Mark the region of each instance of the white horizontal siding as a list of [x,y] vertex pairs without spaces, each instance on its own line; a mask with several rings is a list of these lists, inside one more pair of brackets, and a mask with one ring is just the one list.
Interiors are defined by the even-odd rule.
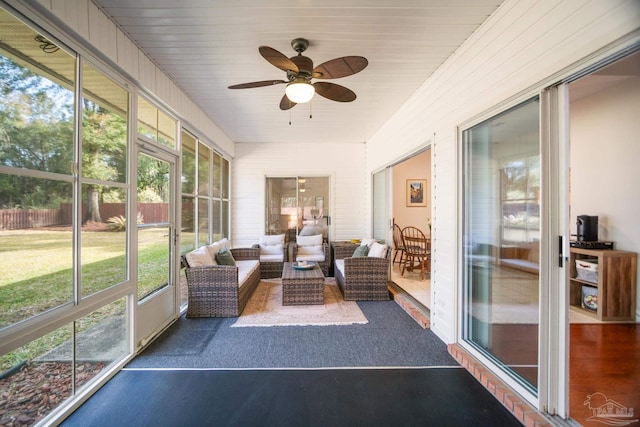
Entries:
[[138,85],[156,96],[172,109],[182,118],[195,128],[190,130],[197,133],[201,138],[211,141],[225,154],[231,157],[234,153],[234,143],[212,120],[208,118],[196,104],[177,87],[173,81],[146,56],[137,47],[108,17],[89,0],[39,0],[38,3],[64,22],[80,36],[86,40],[99,52],[114,62],[123,71],[136,81]]
[[525,90],[550,83],[551,77],[587,58],[598,50],[638,29],[640,21],[640,2],[633,0],[605,1],[564,1],[546,0],[534,2],[507,0],[438,71],[428,79],[425,83],[374,136],[367,144],[368,169],[372,171],[388,163],[389,158],[399,158],[412,151],[434,135],[433,184],[434,216],[433,220],[432,329],[446,342],[454,342],[456,335],[456,291],[459,286],[457,279],[457,226],[459,219],[457,180],[457,126]]
[[265,206],[265,177],[303,176],[330,176],[330,187],[329,214],[332,218],[331,231],[331,240],[342,240],[362,237],[370,234],[370,198],[366,190],[368,177],[366,171],[365,144],[334,144],[330,143],[297,145],[277,143],[260,143],[254,144],[245,143],[236,145],[236,155],[232,164],[232,237],[233,245],[239,247],[248,246],[258,242],[260,235],[264,234]]

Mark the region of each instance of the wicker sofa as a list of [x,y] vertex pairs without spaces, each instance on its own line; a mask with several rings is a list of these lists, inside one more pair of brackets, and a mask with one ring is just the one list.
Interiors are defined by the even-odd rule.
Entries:
[[[189,258],[192,264],[202,264],[194,261],[188,254],[182,257],[182,264],[185,268],[188,292],[188,300],[187,317],[236,317],[240,315],[260,281],[259,249],[253,248],[235,248],[230,250],[236,265],[190,265]],[[195,250],[202,252],[204,247]]]
[[355,250],[360,245],[354,244],[352,245],[346,245],[334,246],[334,275],[339,288],[345,300],[362,301],[382,301],[391,299],[388,289],[388,276],[392,249],[388,248],[384,257],[368,256],[352,256]]

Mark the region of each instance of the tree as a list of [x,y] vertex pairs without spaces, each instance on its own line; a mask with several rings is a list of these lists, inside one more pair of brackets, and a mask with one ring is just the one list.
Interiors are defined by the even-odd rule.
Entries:
[[[16,64],[7,58],[0,56],[0,77],[2,96],[0,103],[0,164],[11,167],[64,174],[70,174],[73,160],[73,93],[61,86],[33,73],[29,70]],[[0,175],[0,207],[39,208],[56,206],[62,200],[67,201],[71,199],[71,187],[67,182],[11,175]]]
[[[126,182],[126,175],[127,124],[125,119],[116,114],[110,112],[93,102],[83,99],[82,145],[82,176],[105,181]],[[86,184],[87,210],[83,222],[91,221],[102,222],[99,206],[102,189],[100,185]]]

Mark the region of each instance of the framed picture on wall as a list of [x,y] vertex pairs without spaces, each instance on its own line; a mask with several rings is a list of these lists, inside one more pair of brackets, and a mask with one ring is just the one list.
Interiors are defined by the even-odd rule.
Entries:
[[427,207],[427,179],[406,179],[406,207]]

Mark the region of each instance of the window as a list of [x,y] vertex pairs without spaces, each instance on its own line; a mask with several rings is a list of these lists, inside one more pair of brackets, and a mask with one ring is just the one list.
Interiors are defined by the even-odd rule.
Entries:
[[[86,296],[106,288],[123,282],[127,279],[126,248],[126,230],[127,172],[126,163],[127,145],[128,92],[101,73],[85,61],[83,65],[82,132],[81,145],[82,158],[81,167],[82,212],[81,251],[82,296]],[[107,229],[111,229],[110,233],[103,233]]]
[[[107,217],[126,212],[127,178],[127,139],[129,92],[89,63],[66,50],[59,42],[33,30],[0,8],[0,79],[3,94],[0,101],[0,262],[0,372],[15,367],[11,379],[0,382],[0,396],[14,396],[18,386],[30,387],[32,382],[23,380],[56,371],[57,375],[48,377],[50,391],[42,394],[42,383],[27,392],[33,393],[30,399],[8,399],[11,405],[3,406],[3,417],[11,419],[26,414],[34,424],[67,399],[78,394],[87,383],[129,352],[127,328],[126,297],[107,290],[126,281],[127,274],[125,233],[108,233]],[[78,298],[83,298],[82,315],[77,306]],[[107,297],[93,295],[106,290]],[[75,105],[78,93],[81,105]],[[108,335],[108,344],[101,340]]]
[[176,150],[177,126],[176,121],[150,103],[144,97],[138,97],[138,133],[164,145]]
[[3,94],[0,100],[0,246],[2,253],[0,261],[0,329],[64,304],[73,302],[74,291],[72,222],[73,203],[74,128],[75,57],[57,46],[54,42],[35,32],[0,9],[0,18],[3,23],[0,29],[0,71]]
[[265,223],[265,234],[269,235],[286,234],[286,241],[295,241],[297,234],[306,235],[323,234],[324,239],[328,240],[329,224],[329,177],[300,177],[266,178]]
[[197,247],[229,236],[229,178],[230,168],[229,161],[187,132],[182,131],[182,229],[181,250],[183,254]]

